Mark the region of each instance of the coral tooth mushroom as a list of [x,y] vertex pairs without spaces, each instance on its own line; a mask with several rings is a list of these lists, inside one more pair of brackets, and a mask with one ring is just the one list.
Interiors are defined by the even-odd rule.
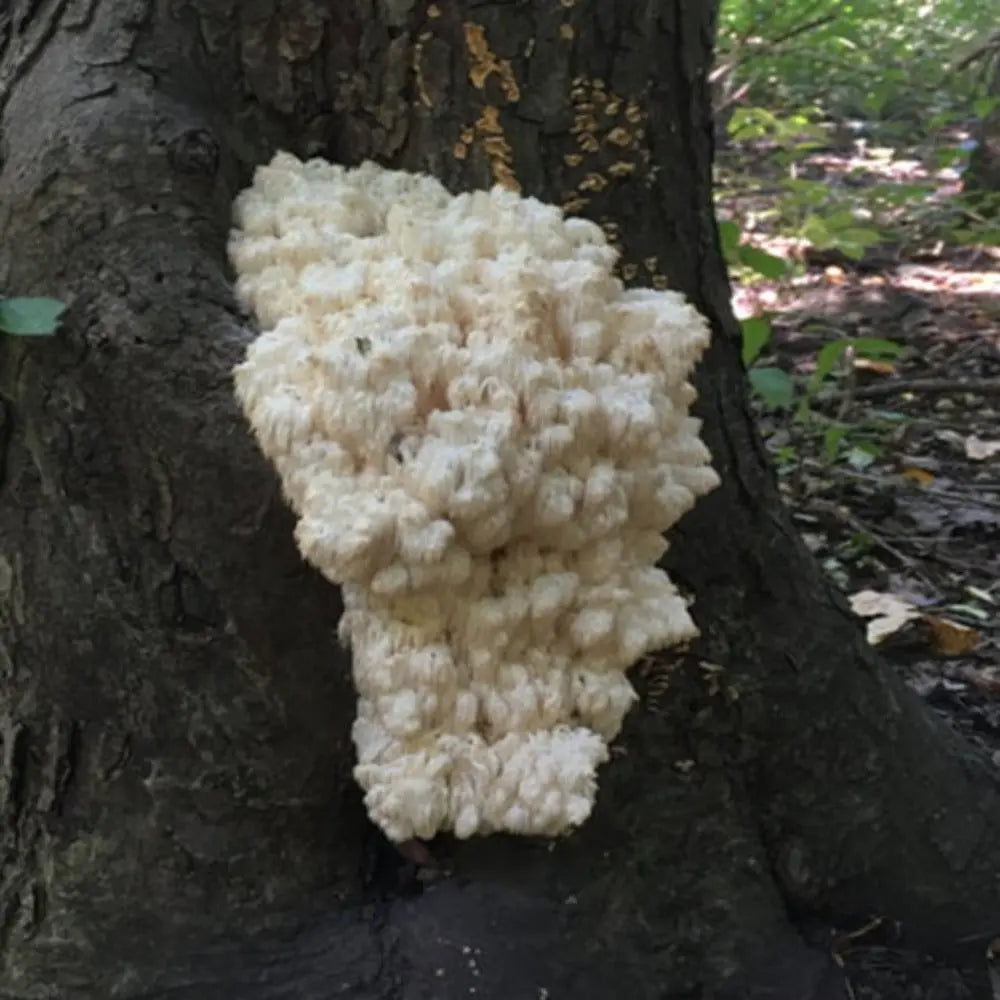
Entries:
[[657,562],[667,547],[662,536],[717,480],[689,409],[695,393],[687,381],[709,338],[704,319],[676,293],[625,289],[613,272],[617,257],[598,226],[502,188],[452,196],[433,178],[366,165],[353,169],[279,153],[237,198],[230,252],[242,300],[253,309],[262,331],[235,372],[236,395],[299,520],[295,538],[304,557],[344,591],[340,637],[350,645],[359,706],[353,732],[359,781],[370,817],[397,843],[451,829],[459,838],[498,831],[555,836],[584,823],[594,804],[597,771],[636,696],[625,671],[646,653],[685,642],[697,634],[685,603]]

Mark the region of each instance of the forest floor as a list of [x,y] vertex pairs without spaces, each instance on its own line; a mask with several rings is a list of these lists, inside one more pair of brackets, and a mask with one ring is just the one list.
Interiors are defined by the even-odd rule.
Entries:
[[[778,407],[757,395],[757,416],[784,492],[807,544],[869,624],[869,638],[929,705],[1000,764],[1000,247],[956,245],[903,223],[898,237],[853,256],[785,237],[767,221],[768,166],[755,188],[727,192],[721,184],[720,216],[744,220],[744,240],[795,264],[786,276],[770,280],[754,275],[733,287],[738,316],[767,316],[773,332],[756,365],[775,366],[790,375],[799,392],[793,404]],[[1000,963],[982,955],[973,968],[959,968],[896,946],[893,928],[876,919],[869,927],[846,932],[836,950],[856,1000],[1000,1000]],[[855,146],[806,156],[798,168],[857,203],[867,188],[929,175],[920,151],[868,157]],[[892,341],[899,350],[874,358],[845,348],[828,376],[808,387],[824,345],[857,337]],[[910,214],[946,213],[961,184],[954,171],[942,171],[939,182]],[[721,170],[740,165],[747,150],[729,149],[720,155]],[[745,219],[762,218],[748,235]]]

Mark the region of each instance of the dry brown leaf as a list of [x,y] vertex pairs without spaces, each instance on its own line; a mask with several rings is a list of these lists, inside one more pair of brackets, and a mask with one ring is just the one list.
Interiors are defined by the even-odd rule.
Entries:
[[975,629],[939,616],[924,615],[923,622],[927,629],[931,647],[938,654],[944,656],[958,656],[972,652],[979,644],[982,635]]
[[981,634],[976,629],[963,625],[941,616],[921,613],[913,603],[894,594],[865,589],[849,597],[852,610],[861,617],[867,619],[867,639],[872,646],[882,645],[889,638],[901,632],[912,622],[919,621],[923,629],[923,635],[932,652],[940,656],[960,656],[972,652],[981,642]]
[[863,370],[880,375],[893,375],[896,371],[896,367],[894,363],[889,361],[866,358],[857,358],[854,362],[854,369]]
[[901,474],[906,478],[921,485],[928,485],[934,482],[936,477],[933,473],[926,469],[915,467],[905,467],[901,470]]

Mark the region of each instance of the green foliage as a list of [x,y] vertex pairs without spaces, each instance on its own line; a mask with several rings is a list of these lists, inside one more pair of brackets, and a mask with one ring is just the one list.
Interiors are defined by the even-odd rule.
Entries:
[[791,377],[782,369],[775,367],[754,367],[749,370],[748,376],[752,390],[762,399],[767,407],[771,409],[789,409],[795,401],[796,387]]
[[997,109],[1000,105],[1000,97],[992,95],[987,95],[974,100],[972,107],[974,115],[978,118],[985,119]]
[[44,336],[53,334],[65,309],[64,304],[52,298],[23,298],[0,298],[0,332],[20,336]]
[[739,227],[734,221],[724,221],[719,223],[719,235],[724,257],[731,268],[747,270],[766,278],[777,279],[785,276],[789,270],[789,265],[784,259],[770,254],[752,245],[740,242],[741,236]]
[[[718,160],[716,188],[721,210],[720,242],[734,281],[748,285],[777,283],[784,299],[804,261],[840,263],[906,253],[910,248],[959,243],[1000,243],[997,204],[959,194],[957,182],[969,165],[974,124],[1000,109],[1000,97],[989,92],[989,77],[971,56],[997,28],[995,6],[972,0],[723,0],[714,84],[717,112],[729,138]],[[770,317],[758,314],[742,321],[742,354],[751,389],[765,413],[778,466],[793,466],[799,446],[814,449],[829,462],[843,461],[860,470],[879,458],[884,437],[897,431],[889,420],[851,420],[854,359],[884,362],[900,355],[900,344],[880,338],[842,338],[827,342],[818,352],[808,377],[777,368],[767,354],[772,335]]]
[[760,316],[746,318],[741,322],[742,338],[742,359],[745,366],[750,367],[757,359],[771,338],[771,329],[770,322],[767,318]]
[[815,109],[802,109],[785,114],[781,114],[761,106],[746,105],[736,108],[733,112],[728,125],[730,138],[737,142],[744,142],[765,140],[783,148],[792,145],[801,152],[822,146],[826,140],[826,133],[814,121]]
[[[870,337],[839,338],[824,345],[817,354],[814,370],[802,386],[798,388],[787,373],[781,372],[782,378],[769,374],[760,379],[760,372],[772,372],[780,370],[764,367],[752,367],[772,338],[770,321],[763,317],[752,317],[742,321],[742,356],[754,389],[762,382],[767,388],[760,393],[767,405],[778,408],[785,407],[798,396],[800,401],[796,416],[801,419],[807,416],[810,402],[821,390],[824,384],[835,372],[838,365],[846,356],[873,361],[883,361],[899,357],[905,349],[902,345],[889,339]],[[771,403],[767,397],[773,392],[781,399],[781,403]],[[787,398],[785,385],[791,386],[791,397]]]
[[[1000,109],[1000,96],[990,92],[989,58],[976,55],[996,30],[996,9],[977,0],[784,0],[723,0],[714,79],[716,104],[730,140],[741,152],[735,171],[722,158],[717,183],[721,197],[745,197],[766,190],[770,207],[755,211],[757,224],[820,249],[840,251],[850,260],[860,260],[868,249],[893,237],[908,243],[944,241],[986,244],[997,243],[995,214],[976,205],[942,205],[934,172],[948,167],[962,174],[970,160],[969,129]],[[852,146],[868,147],[868,158],[882,158],[884,170],[872,170],[871,162],[838,179],[812,177],[806,160],[818,147],[849,152]],[[921,157],[926,171],[916,180],[891,175],[889,168],[901,144],[912,147],[901,158]],[[747,162],[747,154],[766,157],[763,163]]]
[[905,350],[901,345],[892,340],[868,337],[857,337],[853,338],[840,338],[824,345],[817,354],[815,368],[805,388],[800,412],[804,413],[810,401],[820,389],[821,385],[834,371],[837,365],[848,352],[855,357],[873,361],[883,361],[897,357]]
[[[856,469],[864,469],[882,454],[877,434],[901,420],[899,414],[879,414],[867,425],[855,424],[843,418],[831,419],[815,412],[813,406],[822,390],[838,373],[838,367],[845,368],[844,362],[858,358],[875,361],[897,358],[904,350],[903,346],[889,339],[869,337],[840,338],[824,345],[817,354],[815,367],[808,379],[797,379],[781,368],[755,364],[772,338],[770,321],[763,317],[751,317],[742,322],[742,354],[752,392],[767,411],[794,411],[790,419],[803,436],[817,436],[819,448],[827,463],[842,459]],[[779,465],[795,462],[798,457],[793,446],[785,445],[774,455]]]
[[747,103],[773,109],[812,106],[837,117],[859,117],[871,120],[911,119],[959,102],[968,110],[968,98],[979,81],[973,67],[958,69],[972,44],[996,28],[996,6],[977,0],[782,0],[722,0],[716,78],[721,104],[739,94]]
[[856,214],[849,209],[842,209],[826,215],[808,214],[801,227],[801,234],[816,249],[838,249],[851,259],[860,260],[868,248],[875,245],[880,241],[881,235],[878,230],[857,225]]

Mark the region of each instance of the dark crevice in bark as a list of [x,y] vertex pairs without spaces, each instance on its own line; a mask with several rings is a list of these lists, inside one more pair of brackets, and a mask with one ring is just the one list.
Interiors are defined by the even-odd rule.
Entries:
[[53,767],[53,794],[50,808],[55,817],[62,817],[68,806],[70,797],[74,790],[74,783],[77,779],[83,740],[82,726],[76,720],[70,720],[66,727],[66,738],[59,739]]
[[6,791],[4,798],[5,812],[12,833],[16,839],[23,818],[28,794],[30,767],[30,734],[27,726],[15,724],[5,727],[4,780]]

